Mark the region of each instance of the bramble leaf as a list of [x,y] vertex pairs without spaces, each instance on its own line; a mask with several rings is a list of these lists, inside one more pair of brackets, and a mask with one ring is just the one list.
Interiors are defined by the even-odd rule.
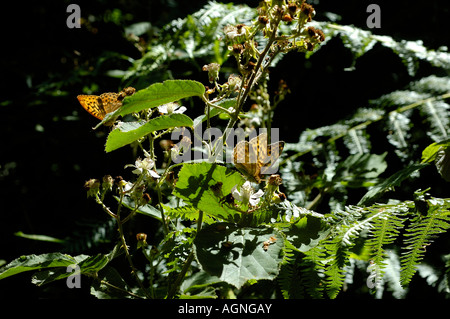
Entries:
[[124,98],[123,105],[115,115],[119,115],[123,116],[130,113],[137,112],[164,104],[180,100],[181,99],[194,96],[202,96],[205,91],[205,87],[200,82],[189,80],[168,80],[161,83],[157,83],[150,85],[148,88],[138,91],[134,95]]
[[243,184],[243,178],[238,172],[220,165],[207,162],[202,163],[188,164],[184,164],[179,173],[179,179],[173,192],[173,194],[188,203],[212,216],[222,218],[227,220],[237,213],[237,212],[221,201],[226,195],[230,194],[232,187]]
[[121,122],[108,136],[105,149],[106,152],[110,152],[133,142],[147,135],[152,132],[165,129],[177,127],[193,127],[193,122],[187,115],[175,113],[168,115],[162,115],[147,122]]
[[258,280],[265,279],[272,280],[278,275],[282,259],[282,250],[284,246],[283,236],[277,231],[273,229],[265,227],[249,228],[251,227],[239,228],[235,224],[225,223],[217,223],[204,228],[198,233],[194,242],[197,259],[205,271],[211,275],[236,287],[241,288],[248,280]]

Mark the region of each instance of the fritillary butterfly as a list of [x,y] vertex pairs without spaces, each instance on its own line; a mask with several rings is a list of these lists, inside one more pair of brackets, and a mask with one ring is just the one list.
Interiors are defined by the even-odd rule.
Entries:
[[131,87],[127,87],[119,93],[104,93],[98,96],[96,95],[78,95],[77,98],[80,103],[84,109],[99,120],[103,120],[106,114],[113,112],[120,108],[122,106],[122,102],[125,97],[134,94],[135,89]]
[[240,141],[235,147],[233,151],[233,157],[236,168],[240,171],[252,182],[261,183],[264,174],[268,174],[270,169],[279,157],[284,147],[284,142],[282,141],[267,145],[267,133],[263,133],[247,142],[248,141]]

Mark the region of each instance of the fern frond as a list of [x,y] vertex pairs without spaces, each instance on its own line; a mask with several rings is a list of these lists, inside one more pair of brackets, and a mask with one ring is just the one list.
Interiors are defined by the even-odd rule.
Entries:
[[417,216],[406,230],[404,244],[406,245],[402,248],[405,250],[402,254],[401,259],[402,270],[401,275],[401,283],[403,287],[407,286],[417,270],[417,265],[423,258],[426,251],[426,247],[431,244],[438,235],[450,229],[450,200],[434,199],[428,201],[430,205],[427,216]]
[[379,213],[373,216],[372,227],[370,231],[370,237],[366,244],[366,245],[370,250],[370,254],[371,258],[375,264],[379,265],[381,270],[385,264],[386,252],[385,247],[391,244],[396,240],[400,233],[400,231],[404,226],[405,218],[411,206],[406,203],[400,203],[402,204],[392,206],[384,205],[375,205],[375,209],[379,210]]
[[442,140],[448,138],[450,131],[450,106],[446,103],[442,101],[428,101],[421,109],[427,119],[430,126],[430,130],[427,130],[427,134],[431,137],[433,141],[437,142]]
[[411,136],[410,132],[411,126],[411,121],[410,117],[406,114],[400,113],[394,111],[389,114],[387,123],[388,129],[394,133],[388,135],[387,138],[390,143],[391,144],[396,147],[396,152],[399,157],[405,159],[410,158],[410,145],[408,142]]
[[325,268],[325,272],[327,284],[327,293],[330,298],[335,298],[344,284],[351,254],[351,249],[355,244],[360,235],[363,230],[369,230],[372,237],[367,243],[374,261],[380,267],[384,266],[383,261],[385,257],[384,247],[394,241],[403,225],[405,215],[414,204],[411,202],[406,202],[395,205],[391,204],[378,205],[374,205],[370,207],[346,207],[346,210],[333,213],[329,218],[336,223],[332,232],[333,236],[324,243],[328,258]]
[[[387,290],[391,292],[393,297],[397,299],[402,299],[405,297],[408,290],[400,285],[400,261],[397,252],[393,250],[387,251],[387,256],[384,267],[385,267],[384,274],[382,280],[387,285]],[[376,298],[381,299],[383,293],[383,289],[376,290]]]
[[306,252],[301,264],[302,268],[301,267],[302,282],[306,291],[311,298],[316,299],[322,299],[323,297],[324,286],[323,283],[325,275],[325,266],[324,264],[325,252],[322,246],[317,246],[312,249]]
[[351,50],[354,60],[349,69],[354,69],[356,59],[362,56],[373,48],[376,43],[390,49],[401,58],[410,76],[414,76],[418,69],[419,61],[425,61],[429,63],[434,67],[448,69],[450,68],[450,54],[443,50],[430,50],[426,48],[421,40],[415,41],[408,41],[404,40],[398,41],[389,36],[375,35],[369,31],[363,30],[357,27],[326,22],[319,22],[315,21],[312,25],[319,27],[326,34],[326,40],[318,47],[316,51],[328,41],[334,37],[339,36],[342,40],[345,47]]
[[362,228],[358,223],[358,221],[361,217],[362,210],[358,208],[346,207],[344,211],[340,210],[332,213],[329,217],[331,223],[335,223],[332,227],[332,231],[331,235],[324,243],[324,247],[328,258],[325,265],[326,285],[328,297],[334,299],[338,294],[344,283],[345,275],[345,267],[349,261],[350,252],[349,250],[354,244],[353,239],[355,239]]
[[279,274],[277,277],[277,282],[279,286],[284,299],[296,298],[293,296],[299,295],[292,290],[296,287],[292,284],[298,280],[297,275],[295,272],[296,265],[296,261],[300,254],[287,240],[284,250],[283,262],[281,266]]
[[342,287],[344,282],[345,276],[345,272],[344,268],[348,262],[350,254],[348,250],[341,245],[341,241],[338,237],[337,239],[331,241],[326,245],[327,255],[331,256],[327,263],[325,269],[327,294],[329,298],[333,299],[336,298]]
[[323,247],[315,247],[304,253],[294,250],[287,250],[285,260],[281,268],[279,276],[277,278],[282,294],[285,299],[297,299],[309,297],[315,299],[322,299],[324,288],[323,282],[324,272],[324,266],[323,262],[325,255]]

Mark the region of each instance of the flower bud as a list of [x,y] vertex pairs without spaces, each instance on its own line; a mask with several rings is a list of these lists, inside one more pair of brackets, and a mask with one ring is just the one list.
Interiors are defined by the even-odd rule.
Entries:
[[282,21],[287,22],[291,22],[293,19],[291,15],[289,14],[285,14],[284,16],[283,14]]
[[122,176],[116,176],[115,183],[117,187],[121,188],[125,187],[125,186],[127,183],[123,178]]
[[143,248],[147,247],[148,245],[146,241],[147,237],[147,234],[143,233],[138,233],[136,236],[138,243],[137,245],[138,249],[142,247]]
[[142,196],[140,203],[140,205],[145,205],[149,203],[150,201],[151,203],[151,198],[149,194],[147,193],[143,193]]
[[244,48],[242,44],[234,44],[232,47],[233,52],[236,54],[241,54],[243,52]]
[[160,144],[159,142],[161,148],[165,151],[167,151],[174,146],[174,144],[172,140],[170,140],[164,139],[160,141]]
[[288,8],[288,9],[291,14],[295,14],[297,10],[298,9],[297,4],[293,3],[289,3]]
[[217,63],[211,63],[207,65],[204,65],[202,68],[203,71],[208,71],[209,82],[212,83],[217,80],[219,79],[219,77],[220,65]]
[[299,16],[299,22],[298,20],[299,26],[304,26],[307,22],[311,22],[315,14],[315,11],[312,5],[308,4],[305,2],[301,4],[300,10],[301,12]]
[[278,187],[278,186],[282,184],[282,179],[279,174],[274,174],[269,177],[268,184],[273,185]]
[[278,204],[286,200],[286,196],[285,194],[280,192],[281,193],[275,193],[272,198],[272,202]]
[[111,191],[114,184],[114,179],[110,176],[112,175],[105,175],[103,178],[102,186],[102,190],[105,191],[109,190]]
[[137,240],[139,241],[143,241],[145,242],[147,238],[147,234],[143,233],[138,233],[136,236]]
[[241,84],[241,80],[240,76],[233,74],[231,74],[228,79],[228,83],[230,91],[238,90],[240,88]]
[[84,187],[87,191],[87,197],[94,197],[99,193],[100,185],[100,181],[97,179],[91,179],[87,181],[86,181],[84,185]]
[[259,16],[258,18],[258,22],[263,25],[266,25],[268,23],[269,19],[267,16]]

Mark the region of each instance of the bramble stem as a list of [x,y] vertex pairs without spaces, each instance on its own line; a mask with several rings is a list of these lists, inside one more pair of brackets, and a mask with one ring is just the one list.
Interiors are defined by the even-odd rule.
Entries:
[[[184,279],[185,276],[194,258],[194,252],[192,249],[186,260],[181,271],[178,275],[167,296],[167,299],[172,299],[178,291],[179,287]],[[200,230],[201,230],[203,215],[203,211],[199,210],[199,216],[197,222],[197,235]]]
[[122,223],[120,219],[120,213],[119,210],[117,216],[116,220],[118,225],[119,236],[122,243],[122,247],[124,248],[125,254],[129,264],[132,270],[132,272],[139,286],[143,291],[145,293],[146,297],[150,299],[151,297],[148,293],[146,289],[144,288],[143,284],[138,275],[130,254],[126,242],[124,235]]

